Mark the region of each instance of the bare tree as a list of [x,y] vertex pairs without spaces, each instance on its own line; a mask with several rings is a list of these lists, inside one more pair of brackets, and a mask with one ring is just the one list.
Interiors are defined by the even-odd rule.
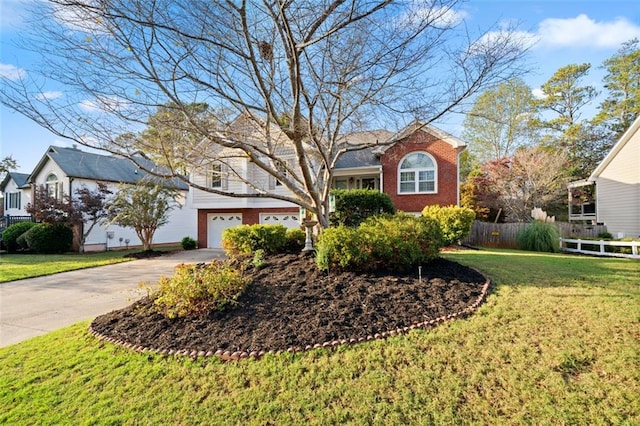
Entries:
[[[343,152],[366,147],[352,144],[344,135],[381,116],[388,124],[418,118],[427,124],[460,107],[478,91],[523,72],[517,66],[525,51],[525,41],[506,29],[471,37],[456,11],[459,0],[374,1],[370,0],[254,0],[236,1],[182,0],[52,0],[34,3],[38,29],[28,46],[44,55],[40,77],[29,70],[19,81],[4,80],[0,92],[0,101],[57,134],[82,144],[130,156],[140,145],[133,136],[159,109],[170,105],[197,138],[189,138],[179,150],[166,150],[165,154],[184,157],[163,162],[168,166],[189,164],[193,171],[209,169],[214,162],[226,163],[229,175],[253,189],[243,194],[189,182],[198,189],[235,197],[267,197],[290,201],[317,213],[322,225],[328,225],[328,198],[333,167]],[[291,191],[272,193],[234,169],[228,150],[235,150]],[[205,102],[216,111],[230,111],[260,131],[260,138],[247,138],[245,130],[227,124],[220,116],[205,121],[191,105]],[[296,161],[281,162],[284,146]],[[64,95],[51,97],[50,86]],[[180,176],[180,167],[169,172]]]
[[566,195],[566,184],[568,180],[568,157],[564,151],[537,147],[528,147],[517,150],[513,156],[489,162],[483,166],[483,177],[485,181],[485,191],[494,195],[496,205],[505,210],[508,220],[519,222],[530,221],[531,211],[535,206],[549,211],[558,204],[562,204]]

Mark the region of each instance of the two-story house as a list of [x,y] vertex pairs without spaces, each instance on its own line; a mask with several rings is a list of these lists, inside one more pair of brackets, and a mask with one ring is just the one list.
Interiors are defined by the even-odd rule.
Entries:
[[[393,133],[384,130],[354,133],[344,136],[350,144],[372,144],[376,146],[344,153],[339,159],[334,170],[332,187],[345,189],[366,188],[377,189],[388,194],[398,210],[417,214],[427,205],[455,205],[459,203],[459,159],[466,146],[463,141],[434,127],[415,121],[399,132]],[[200,247],[220,248],[222,230],[241,224],[279,223],[289,227],[299,227],[298,206],[292,203],[271,198],[247,198],[231,197],[191,188],[192,207],[197,210],[197,238]],[[242,180],[246,180],[271,192],[289,193],[287,189],[276,180],[254,165],[251,158],[242,155],[230,156],[224,165],[216,166],[207,174],[194,174],[193,181],[200,185],[246,195],[255,189]],[[283,144],[281,160],[285,162],[293,161],[293,152]],[[228,179],[224,167],[233,167],[234,173],[241,174],[243,179]]]

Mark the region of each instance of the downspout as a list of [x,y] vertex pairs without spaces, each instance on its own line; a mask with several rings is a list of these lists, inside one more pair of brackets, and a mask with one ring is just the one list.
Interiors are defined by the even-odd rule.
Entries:
[[456,163],[457,171],[457,187],[456,185],[457,191],[457,198],[456,202],[457,206],[460,206],[460,195],[461,197],[460,190],[460,182],[461,184],[460,177],[460,167],[461,155],[467,147],[463,147],[462,149],[458,151],[457,156],[457,165]]
[[380,165],[379,172],[379,177],[380,185],[379,189],[381,193],[384,193],[383,176],[383,169],[382,165]]

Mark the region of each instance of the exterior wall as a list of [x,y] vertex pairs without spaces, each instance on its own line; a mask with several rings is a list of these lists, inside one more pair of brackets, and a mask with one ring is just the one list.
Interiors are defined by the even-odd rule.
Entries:
[[[4,210],[3,215],[16,216],[21,216],[28,215],[26,210],[26,206],[31,202],[31,193],[30,189],[18,189],[16,182],[10,178],[4,190],[4,198],[1,200],[4,204]],[[9,208],[9,195],[14,193],[20,193],[20,208]]]
[[300,209],[296,206],[290,206],[288,207],[266,208],[259,209],[251,208],[228,208],[198,209],[197,212],[197,239],[199,247],[207,247],[207,240],[208,236],[207,231],[207,215],[214,213],[242,213],[243,224],[256,224],[260,223],[260,213],[298,213]]
[[[417,131],[404,140],[395,144],[384,153],[381,159],[383,170],[383,191],[388,194],[398,210],[408,212],[421,212],[425,206],[437,204],[445,206],[458,204],[458,150],[447,143],[424,131]],[[408,154],[417,151],[427,152],[433,156],[437,164],[437,194],[398,194],[398,172],[399,162]]]
[[[190,208],[187,198],[188,194],[185,190],[179,202],[182,206],[171,211],[169,222],[155,231],[153,243],[158,245],[177,244],[186,236],[195,237],[196,233],[196,211]],[[123,248],[134,246],[140,246],[141,242],[133,229],[107,224],[96,224],[85,240],[85,251],[99,251]],[[47,176],[51,173],[56,174],[62,184],[64,194],[74,193],[81,185],[93,190],[97,187],[97,182],[92,180],[70,178],[52,161],[48,161],[38,175],[34,177],[34,184],[37,186],[45,183]],[[110,190],[115,193],[119,187],[117,183],[107,183]]]
[[619,233],[623,233],[627,237],[640,237],[640,132],[636,132],[611,161],[596,180],[597,202],[597,221],[605,224],[609,232],[615,236]]
[[[240,209],[246,209],[257,208],[262,209],[269,208],[285,208],[293,206],[288,202],[270,198],[241,198],[224,196],[192,188],[191,190],[192,197],[190,206],[196,209],[208,209],[214,206],[218,209],[231,209],[237,212]],[[238,158],[234,164],[234,168],[245,175],[252,183],[272,193],[286,195],[293,195],[290,191],[283,187],[279,186],[269,189],[270,181],[270,176],[265,172],[257,167],[246,159]],[[247,185],[237,180],[229,179],[227,188],[224,190],[238,194],[249,194],[253,192]],[[207,186],[207,180],[206,176],[198,175],[194,175],[193,182],[203,186]]]

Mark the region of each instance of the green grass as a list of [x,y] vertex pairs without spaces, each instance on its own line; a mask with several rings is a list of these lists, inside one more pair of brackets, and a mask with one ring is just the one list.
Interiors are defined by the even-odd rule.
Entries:
[[470,318],[450,322],[430,330],[415,330],[407,335],[334,350],[319,350],[298,354],[270,355],[260,360],[226,364],[216,359],[165,358],[149,354],[139,354],[99,341],[86,333],[86,322],[0,350],[0,424],[383,424],[640,424],[640,263],[635,261],[495,250],[445,253],[446,257],[475,267],[489,274],[497,282],[486,303]]
[[[0,283],[22,279],[54,274],[57,273],[117,263],[133,260],[122,257],[127,254],[142,251],[139,249],[130,249],[104,252],[84,253],[71,253],[55,255],[15,254],[4,254],[0,255]],[[163,247],[156,250],[167,251],[176,250],[178,247]]]

